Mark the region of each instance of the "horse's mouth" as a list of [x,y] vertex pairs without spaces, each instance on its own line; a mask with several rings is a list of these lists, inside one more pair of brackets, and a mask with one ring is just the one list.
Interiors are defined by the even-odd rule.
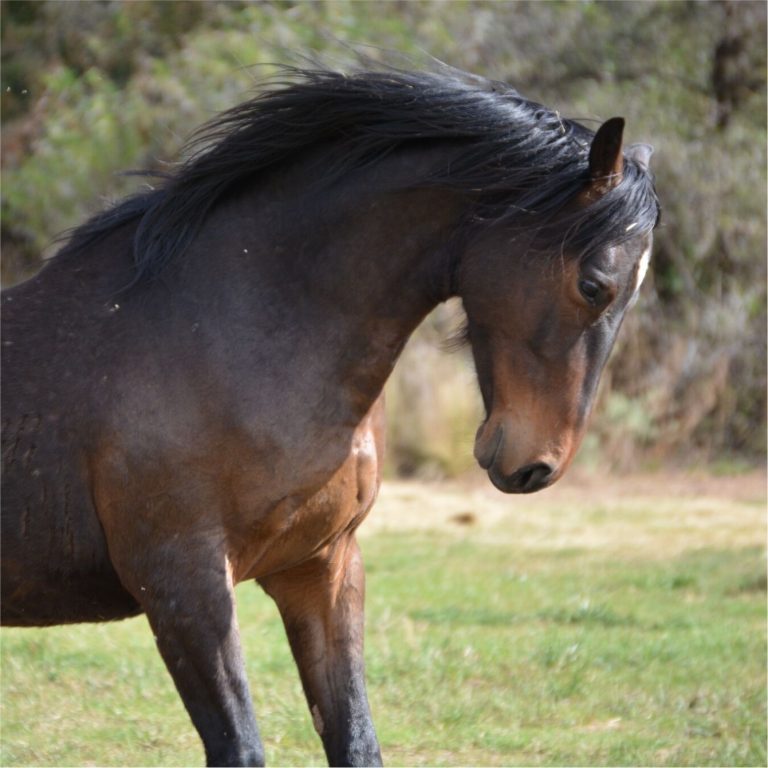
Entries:
[[539,462],[525,466],[510,475],[504,475],[498,470],[498,466],[494,463],[488,470],[489,479],[497,489],[505,493],[533,493],[549,486],[557,479],[557,474],[550,465],[543,462]]

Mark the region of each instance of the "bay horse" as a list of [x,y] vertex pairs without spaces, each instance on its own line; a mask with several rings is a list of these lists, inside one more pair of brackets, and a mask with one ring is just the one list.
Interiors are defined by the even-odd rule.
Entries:
[[378,494],[384,440],[383,387],[408,337],[432,308],[452,296],[461,297],[486,415],[476,437],[474,455],[497,489],[524,494],[548,487],[562,475],[580,443],[602,368],[646,271],[659,208],[644,144],[622,148],[623,118],[609,119],[594,133],[502,85],[449,70],[424,73],[376,69],[345,74],[319,70],[288,70],[258,96],[220,116],[195,136],[188,159],[158,183],[87,221],[36,277],[3,293],[2,485],[2,619],[8,625],[37,626],[147,616],[162,656],[203,744],[208,765],[263,765],[264,755],[243,665],[233,590],[238,581],[255,580],[275,601],[281,614],[317,732],[332,765],[376,765],[382,762],[365,690],[363,656],[363,565],[354,533]]

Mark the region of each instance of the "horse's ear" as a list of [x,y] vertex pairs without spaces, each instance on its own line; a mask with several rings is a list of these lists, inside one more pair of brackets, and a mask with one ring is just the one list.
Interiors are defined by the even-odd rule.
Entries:
[[622,117],[614,117],[603,123],[597,131],[590,147],[589,158],[590,192],[602,195],[618,185],[621,181],[623,172],[623,164],[622,139],[625,122]]
[[651,157],[654,151],[653,147],[648,144],[641,143],[637,144],[633,144],[627,147],[626,152],[627,157],[633,159],[643,170],[648,171]]

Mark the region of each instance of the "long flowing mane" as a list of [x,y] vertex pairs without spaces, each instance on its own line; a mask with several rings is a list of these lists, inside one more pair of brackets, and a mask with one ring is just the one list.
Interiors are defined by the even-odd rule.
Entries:
[[580,212],[563,216],[564,207],[583,189],[588,179],[588,153],[593,131],[521,96],[507,85],[451,70],[432,73],[414,73],[391,69],[344,74],[332,71],[285,68],[258,96],[225,112],[196,132],[187,147],[189,157],[175,173],[163,177],[160,187],[128,198],[77,228],[65,250],[83,247],[129,221],[139,221],[133,244],[137,279],[154,276],[189,247],[206,216],[226,195],[306,151],[328,145],[330,158],[317,185],[329,185],[351,170],[377,161],[395,150],[419,142],[452,143],[451,163],[423,177],[414,177],[409,187],[442,186],[462,192],[471,201],[469,218],[475,225],[503,220],[516,227],[534,227],[546,232],[548,222],[558,213],[558,238],[576,252],[585,252],[593,245],[626,240],[629,225],[633,235],[654,228],[660,210],[649,173],[627,157],[622,183]]

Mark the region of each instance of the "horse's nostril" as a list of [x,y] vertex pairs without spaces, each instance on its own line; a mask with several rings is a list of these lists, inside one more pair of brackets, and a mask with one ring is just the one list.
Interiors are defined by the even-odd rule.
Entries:
[[517,484],[521,491],[526,492],[532,492],[540,489],[546,485],[548,480],[553,472],[553,468],[547,463],[540,462],[534,464],[528,465],[517,472]]

